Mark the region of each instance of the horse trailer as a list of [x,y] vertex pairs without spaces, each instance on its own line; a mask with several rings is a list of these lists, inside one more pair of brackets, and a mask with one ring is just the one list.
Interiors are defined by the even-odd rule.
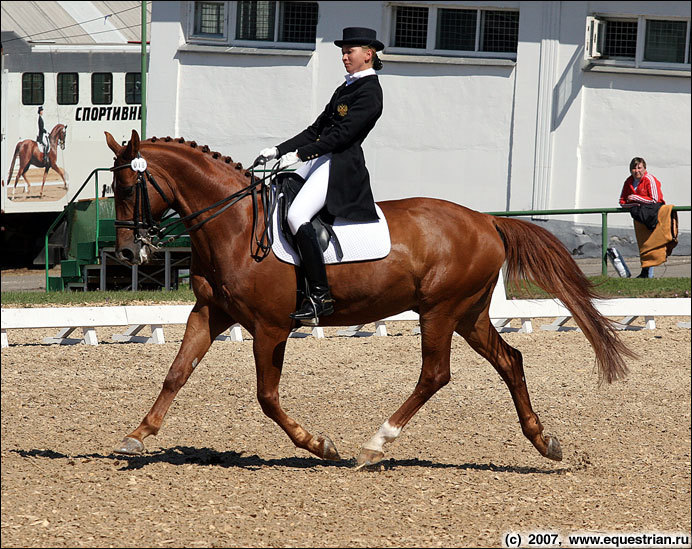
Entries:
[[[46,231],[77,193],[76,200],[92,200],[112,196],[110,173],[100,173],[97,186],[93,180],[79,191],[95,168],[108,168],[112,163],[112,154],[106,145],[104,132],[108,131],[121,141],[128,138],[132,130],[141,127],[141,1],[117,2],[117,12],[111,13],[106,2],[2,2],[2,175],[0,232],[3,250],[3,266],[26,266],[45,263],[43,251]],[[54,133],[48,153],[49,162],[38,142],[40,107],[46,134]],[[63,139],[56,135],[62,131]]]

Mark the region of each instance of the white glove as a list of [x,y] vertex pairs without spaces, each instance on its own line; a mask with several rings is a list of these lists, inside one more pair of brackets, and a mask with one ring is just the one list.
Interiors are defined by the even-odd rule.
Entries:
[[271,148],[266,148],[261,151],[260,152],[260,156],[264,157],[267,161],[269,161],[275,159],[278,155],[278,149],[275,147],[269,147]]
[[297,154],[297,151],[293,151],[285,154],[280,158],[279,167],[282,170],[297,163],[301,162],[301,161]]
[[265,148],[265,149],[261,150],[259,155],[254,162],[252,166],[256,166],[260,164],[265,164],[269,161],[275,159],[278,155],[278,149],[275,147]]

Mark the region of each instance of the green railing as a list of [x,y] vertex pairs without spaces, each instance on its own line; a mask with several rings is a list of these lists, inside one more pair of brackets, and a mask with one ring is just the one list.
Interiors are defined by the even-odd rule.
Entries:
[[[554,215],[596,214],[601,214],[601,252],[602,268],[601,272],[602,276],[607,276],[607,257],[606,252],[608,245],[608,238],[607,215],[613,213],[629,213],[629,210],[622,208],[597,208],[593,209],[567,209],[545,210],[512,211],[506,212],[485,212],[491,215],[500,216],[531,216]],[[672,211],[691,211],[691,206],[674,206]]]
[[98,194],[99,187],[98,180],[98,173],[105,171],[110,172],[110,168],[96,168],[90,174],[69,202],[65,206],[63,210],[47,230],[44,242],[45,248],[45,265],[46,293],[49,289],[49,238],[55,228],[67,213],[71,204],[76,201],[82,191],[93,177],[94,179],[94,194],[96,205],[95,250],[95,254],[98,254],[98,246],[100,234],[100,216]]

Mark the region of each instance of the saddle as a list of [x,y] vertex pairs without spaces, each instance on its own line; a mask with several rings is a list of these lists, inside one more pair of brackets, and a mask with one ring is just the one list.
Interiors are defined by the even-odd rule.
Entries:
[[[289,173],[283,173],[278,176],[277,187],[279,199],[279,218],[281,222],[281,229],[286,239],[295,250],[296,248],[295,239],[291,231],[287,221],[287,217],[290,206],[305,182],[303,178],[295,174]],[[343,251],[341,245],[333,227],[335,218],[324,207],[311,221],[317,235],[320,246],[323,252],[327,251],[331,239],[339,261],[343,258]]]
[[50,150],[50,143],[47,144],[37,138],[36,141],[39,151],[47,157],[48,154]]

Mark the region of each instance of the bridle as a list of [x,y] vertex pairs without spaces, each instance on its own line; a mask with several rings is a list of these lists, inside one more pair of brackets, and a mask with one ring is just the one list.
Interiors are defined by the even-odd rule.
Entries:
[[[65,145],[67,126],[63,126],[53,135],[53,133],[49,134],[49,141],[55,138],[55,143],[63,150],[65,149]],[[53,146],[51,143],[51,149]]]
[[63,150],[65,149],[66,133],[66,127],[63,127],[59,133],[58,136],[57,140],[59,147]]
[[[157,223],[152,213],[147,183],[150,183],[166,203],[169,209],[173,209],[174,201],[168,197],[147,168],[147,161],[139,154],[130,163],[112,167],[109,171],[114,172],[129,168],[137,173],[137,179],[134,186],[135,198],[133,221],[115,220],[115,228],[133,229],[135,243],[140,242],[151,248],[156,249],[183,236],[183,232],[171,235],[178,227],[202,214],[220,207],[218,211],[187,229],[188,234],[197,230],[206,223],[219,216],[232,206],[247,196],[251,196],[253,203],[253,219],[252,234],[257,249],[253,251],[251,241],[251,256],[258,262],[262,260],[269,254],[273,241],[273,215],[277,202],[277,189],[272,183],[279,171],[277,163],[268,176],[261,178],[254,176],[254,165],[249,169],[251,184],[205,208],[181,218],[174,218],[176,211],[164,217]],[[264,230],[257,237],[258,201],[258,193],[264,205]]]

